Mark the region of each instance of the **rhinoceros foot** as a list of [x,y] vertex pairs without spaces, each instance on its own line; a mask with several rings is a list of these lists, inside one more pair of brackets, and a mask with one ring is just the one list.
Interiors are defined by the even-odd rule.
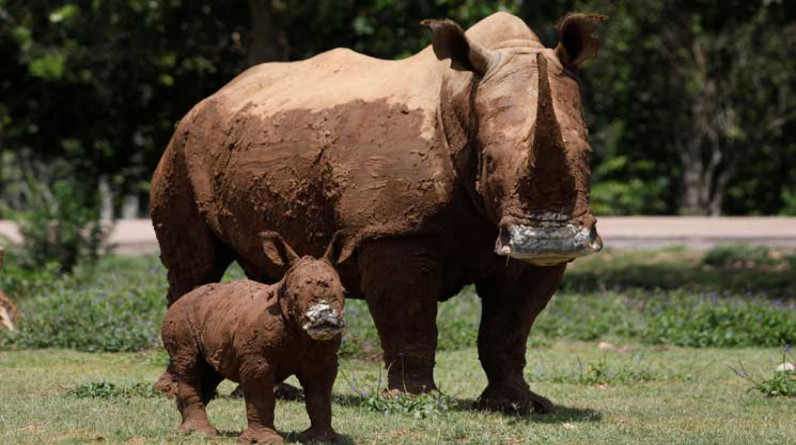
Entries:
[[475,410],[494,411],[506,413],[523,415],[532,413],[537,414],[546,414],[551,412],[554,407],[552,401],[525,388],[499,389],[488,387],[479,397],[474,404]]

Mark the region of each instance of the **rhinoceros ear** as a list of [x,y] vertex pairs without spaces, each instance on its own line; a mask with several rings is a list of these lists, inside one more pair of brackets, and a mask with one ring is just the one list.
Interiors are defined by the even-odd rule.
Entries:
[[564,66],[577,67],[586,61],[595,56],[599,48],[599,40],[591,35],[592,33],[601,22],[607,20],[608,16],[593,14],[568,14],[561,21],[558,28],[559,43],[555,50],[556,54]]
[[323,257],[332,264],[344,263],[353,253],[355,245],[345,231],[340,230],[334,233],[333,237],[329,244]]
[[274,265],[290,267],[299,257],[286,241],[282,238],[280,234],[272,231],[260,233],[263,250],[269,260],[273,262]]
[[460,26],[455,22],[449,19],[439,20],[428,19],[421,21],[421,25],[429,29],[432,33],[432,45],[434,53],[439,60],[451,59],[451,68],[461,71],[470,71],[481,75],[485,74],[490,64],[495,57],[494,53],[469,40]]

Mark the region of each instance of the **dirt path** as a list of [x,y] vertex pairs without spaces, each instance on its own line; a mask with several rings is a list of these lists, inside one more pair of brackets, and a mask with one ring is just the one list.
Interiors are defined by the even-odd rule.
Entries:
[[[796,248],[796,218],[778,217],[727,217],[719,218],[697,217],[601,217],[598,223],[598,229],[607,247],[619,249],[634,249],[657,248],[676,245],[686,245],[692,248],[702,250],[719,244],[730,243],[743,243],[764,245],[775,247]],[[148,254],[157,252],[157,244],[150,220],[146,219],[118,221],[111,236],[111,241],[116,247],[116,252],[125,255]],[[13,221],[0,221],[0,236],[8,238],[13,242],[21,242],[21,237]]]

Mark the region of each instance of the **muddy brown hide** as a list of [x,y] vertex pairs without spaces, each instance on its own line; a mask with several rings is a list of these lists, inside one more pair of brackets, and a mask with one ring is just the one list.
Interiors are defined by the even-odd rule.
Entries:
[[452,21],[427,21],[434,46],[402,61],[379,60],[339,48],[300,62],[263,64],[250,69],[192,109],[179,124],[153,178],[150,209],[169,278],[170,303],[198,285],[219,280],[232,260],[240,263],[249,278],[267,283],[276,281],[285,270],[265,259],[255,235],[262,230],[277,230],[303,254],[319,255],[335,230],[347,230],[343,247],[351,258],[337,267],[352,298],[366,299],[380,335],[391,388],[416,392],[433,389],[437,303],[455,295],[463,286],[475,283],[483,304],[478,352],[490,384],[478,401],[483,408],[549,411],[550,402],[530,391],[522,376],[526,340],[531,324],[555,290],[568,261],[601,248],[589,206],[589,148],[575,69],[597,51],[591,32],[603,17],[577,14],[566,17],[560,25],[561,44],[555,49],[545,48],[523,22],[510,14],[497,13],[479,22],[465,33]]
[[299,258],[289,247],[271,248],[271,253],[291,260],[278,262],[290,268],[282,280],[271,286],[247,280],[202,286],[185,295],[169,308],[162,327],[162,339],[170,357],[169,367],[154,387],[175,396],[183,420],[179,430],[183,432],[197,431],[212,436],[219,434],[206,417],[205,407],[214,396],[217,385],[224,379],[240,382],[246,403],[248,427],[238,439],[243,442],[281,443],[282,439],[274,429],[274,402],[273,385],[295,374],[304,388],[307,410],[313,425],[301,436],[302,440],[334,441],[337,437],[331,426],[331,390],[337,371],[337,350],[340,344],[344,310],[344,289],[329,259]]

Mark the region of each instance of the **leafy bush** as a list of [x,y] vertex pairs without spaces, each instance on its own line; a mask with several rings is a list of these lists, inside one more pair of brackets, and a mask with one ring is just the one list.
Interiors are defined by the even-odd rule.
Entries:
[[[796,286],[796,261],[792,250],[757,248],[753,246],[740,247],[731,245],[718,247],[702,254],[680,247],[672,247],[660,250],[622,251],[608,249],[598,255],[579,259],[569,267],[562,283],[559,293],[592,293],[598,290],[616,291],[625,294],[629,291],[685,290],[696,293],[718,291],[725,295],[736,294],[744,295],[751,294],[773,298],[790,299]],[[732,267],[707,265],[705,261],[715,264],[726,264]]]
[[630,300],[612,292],[598,295],[592,294],[583,295],[573,294],[562,294],[555,296],[538,318],[533,327],[532,333],[536,333],[555,338],[567,338],[586,341],[595,340],[610,335],[630,337],[635,337],[641,328],[643,322],[639,311],[631,307]]
[[[53,283],[40,295],[20,301],[19,306],[24,315],[18,324],[18,333],[3,335],[10,336],[7,341],[22,347],[61,347],[93,352],[98,351],[135,351],[154,347],[159,344],[160,325],[166,312],[165,291],[162,268],[152,267],[155,258],[148,258],[149,267],[141,267],[142,259],[117,259],[107,263],[96,272],[97,279],[86,280],[87,272],[71,277],[65,277]],[[107,274],[106,269],[118,270]]]
[[98,381],[94,382],[88,382],[77,386],[69,390],[67,394],[79,398],[107,399],[116,398],[125,398],[136,397],[149,398],[158,396],[159,392],[155,390],[152,383],[142,382],[124,386],[118,386],[112,383],[103,381]]
[[750,382],[753,385],[748,389],[751,391],[755,390],[761,393],[767,397],[796,397],[796,370],[793,369],[794,358],[792,354],[790,345],[786,345],[783,352],[782,359],[782,365],[790,364],[790,368],[779,369],[774,371],[771,377],[758,380],[752,377],[745,368],[742,362],[739,362],[740,369],[730,368],[734,371],[736,375]]
[[781,396],[790,397],[796,397],[796,372],[790,371],[785,371],[781,372],[775,372],[773,377],[756,382],[753,388],[768,397],[777,397]]
[[771,256],[770,248],[764,246],[744,245],[719,245],[709,250],[702,261],[706,265],[718,267],[733,267],[742,266],[747,267],[776,265],[779,262]]
[[56,264],[52,263],[40,268],[28,268],[23,266],[22,253],[16,248],[11,247],[6,248],[2,268],[0,272],[0,288],[14,300],[28,296],[42,293],[48,286],[57,281],[58,277],[58,268]]
[[30,190],[29,205],[30,211],[19,213],[19,230],[24,239],[23,248],[25,255],[25,264],[30,268],[42,268],[55,263],[60,271],[68,273],[81,261],[96,262],[110,232],[103,225],[100,219],[99,201],[97,192],[90,192],[72,177],[68,180],[57,180],[51,186],[28,179],[28,186]]
[[775,346],[796,341],[796,309],[779,302],[759,299],[721,298],[717,295],[707,296],[692,296],[681,292],[667,295],[660,298],[651,299],[645,312],[646,326],[642,334],[642,339],[654,343],[663,343],[691,347],[731,347],[754,346]]
[[[52,269],[33,272],[17,268],[12,260],[6,262],[7,267],[0,276],[0,286],[17,294],[13,295],[23,316],[17,324],[18,333],[0,333],[0,347],[62,347],[90,351],[132,351],[151,348],[159,344],[160,324],[165,313],[166,273],[155,256],[145,257],[106,257],[94,267],[79,265],[71,275],[59,275]],[[793,343],[796,332],[796,306],[792,300],[780,301],[717,293],[695,294],[689,290],[667,291],[634,288],[608,292],[585,288],[582,292],[560,291],[536,320],[529,342],[530,347],[543,346],[549,339],[562,338],[589,341],[607,337],[631,338],[650,343],[662,343],[693,347],[776,346],[784,342]],[[473,288],[468,286],[458,297],[440,305],[437,321],[439,331],[438,346],[441,351],[476,347],[481,308],[480,301]],[[365,301],[351,300],[346,303],[347,328],[339,354],[344,357],[378,359],[381,354],[379,338]],[[234,266],[224,279],[242,278],[242,271]]]

